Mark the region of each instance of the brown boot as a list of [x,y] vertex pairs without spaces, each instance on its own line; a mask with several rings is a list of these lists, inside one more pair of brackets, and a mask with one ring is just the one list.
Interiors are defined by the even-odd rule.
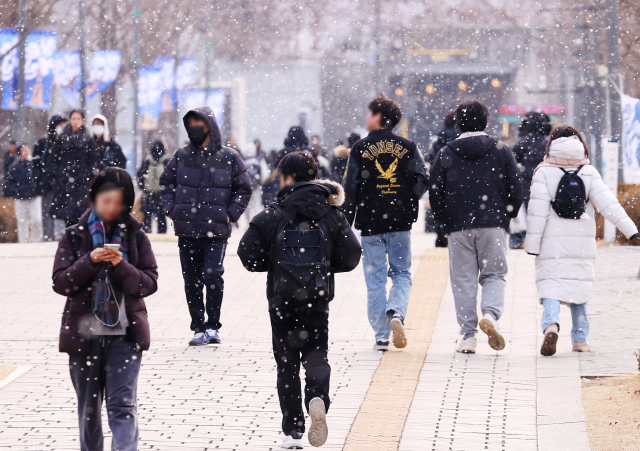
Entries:
[[556,352],[556,345],[558,338],[558,333],[559,329],[558,324],[554,323],[546,328],[544,332],[544,337],[540,352],[542,356],[553,356]]
[[590,352],[591,350],[590,345],[586,342],[572,342],[573,347],[572,351],[575,352]]

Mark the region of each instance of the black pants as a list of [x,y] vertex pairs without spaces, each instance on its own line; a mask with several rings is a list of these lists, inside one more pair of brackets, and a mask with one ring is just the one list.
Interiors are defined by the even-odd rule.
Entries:
[[277,387],[281,410],[283,415],[282,428],[285,435],[289,435],[293,429],[305,430],[305,420],[302,405],[301,383],[299,375],[301,362],[306,371],[304,404],[308,412],[310,401],[316,397],[323,399],[327,412],[330,404],[329,393],[331,369],[327,359],[328,345],[328,313],[308,311],[303,313],[293,312],[282,312],[271,311],[270,316],[272,331],[273,352],[277,365]]
[[145,233],[151,233],[151,227],[153,216],[156,215],[158,223],[158,234],[165,234],[167,230],[167,224],[160,193],[145,193],[142,202],[141,209],[144,215],[143,225]]
[[[206,238],[191,238],[179,237],[179,250],[185,287],[185,292],[192,321],[191,330],[198,332],[203,332],[207,329],[217,329],[221,328],[220,317],[220,312],[223,295],[224,285],[223,277],[224,271],[223,263],[227,242],[226,238],[222,239]],[[203,300],[203,290],[206,286],[206,308]],[[207,318],[205,319],[205,309]]]
[[142,353],[135,351],[135,343],[125,340],[124,336],[105,336],[92,338],[89,342],[89,349],[87,353],[71,354],[69,361],[71,379],[77,395],[80,441],[80,451],[102,451],[104,439],[102,428],[101,412],[103,399],[106,399],[109,426],[112,432],[112,450],[125,451],[138,451],[137,385]]

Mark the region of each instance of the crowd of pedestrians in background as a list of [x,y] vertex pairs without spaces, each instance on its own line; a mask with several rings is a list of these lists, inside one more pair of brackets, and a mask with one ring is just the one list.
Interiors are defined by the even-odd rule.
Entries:
[[[250,223],[237,252],[246,270],[268,273],[267,288],[278,391],[282,413],[283,448],[301,448],[305,429],[311,444],[318,447],[327,440],[326,414],[330,406],[328,348],[329,303],[334,297],[334,274],[353,270],[362,258],[367,291],[367,314],[375,335],[374,350],[407,347],[404,325],[411,288],[411,231],[426,192],[427,222],[437,232],[436,247],[448,247],[452,290],[460,333],[456,352],[476,353],[478,328],[486,334],[489,346],[499,352],[506,344],[498,323],[504,309],[508,248],[523,248],[536,257],[536,280],[543,311],[541,326],[544,336],[541,355],[554,355],[560,330],[559,311],[562,304],[570,306],[572,318],[571,338],[575,352],[589,352],[587,306],[594,277],[596,210],[632,239],[639,231],[589,161],[589,150],[579,131],[566,125],[553,128],[547,114],[531,111],[523,119],[514,149],[486,133],[490,112],[480,100],[465,101],[446,115],[442,130],[423,154],[414,142],[392,132],[403,116],[399,104],[381,94],[368,104],[365,138],[353,132],[326,154],[317,135],[309,138],[301,126],[290,127],[280,151],[265,152],[259,139],[247,145],[244,156],[233,137],[223,146],[222,133],[210,107],[193,108],[182,118],[189,141],[170,156],[162,140],[153,141],[136,174],[137,196],[121,147],[111,136],[107,118],[96,114],[88,125],[81,110],[50,118],[46,134],[31,150],[28,144],[12,142],[4,158],[4,196],[13,197],[20,243],[59,239],[53,274],[54,291],[67,297],[60,336],[60,350],[70,354],[70,373],[77,395],[82,450],[102,449],[101,402],[105,398],[115,449],[137,450],[138,426],[135,393],[142,352],[150,347],[149,327],[143,298],[157,291],[157,265],[147,236],[156,218],[158,233],[166,233],[168,216],[177,238],[192,333],[190,347],[222,343],[220,315],[224,292],[224,261],[233,225],[245,214]],[[131,214],[139,197],[142,224]],[[303,396],[299,372],[301,364],[307,372]],[[305,424],[305,408],[312,420],[308,429]],[[392,285],[387,295],[387,277]]]

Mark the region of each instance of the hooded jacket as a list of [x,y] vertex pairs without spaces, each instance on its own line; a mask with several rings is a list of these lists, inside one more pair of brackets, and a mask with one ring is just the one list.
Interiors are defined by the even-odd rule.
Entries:
[[355,223],[355,228],[361,230],[362,237],[389,232],[410,231],[418,216],[419,200],[426,191],[428,176],[423,157],[413,142],[394,134],[388,128],[370,132],[368,136],[356,142],[351,150],[345,180],[346,201],[344,208],[345,214],[350,223]]
[[53,187],[53,202],[50,212],[52,217],[75,223],[87,209],[87,196],[89,184],[93,177],[92,168],[93,161],[96,150],[95,142],[90,134],[85,130],[85,126],[74,132],[70,124],[67,124],[53,147],[50,157],[45,162],[45,169],[52,181]]
[[308,147],[308,139],[302,127],[296,126],[292,126],[289,130],[287,136],[284,141],[284,148],[279,151],[276,155],[274,167],[277,168],[281,160],[288,154],[295,151],[302,151],[307,152],[313,155],[313,152]]
[[344,178],[350,153],[350,149],[342,144],[333,149],[332,172],[332,179],[341,184]]
[[[274,203],[253,218],[248,229],[243,236],[238,247],[238,254],[245,268],[253,272],[261,272],[268,271],[271,276],[275,263],[270,258],[270,250],[275,244],[276,232],[281,221],[297,215],[303,220],[323,221],[329,230],[333,251],[331,260],[329,286],[333,288],[333,273],[348,272],[357,267],[361,254],[361,247],[345,217],[338,208],[344,201],[344,191],[339,184],[326,180],[317,180],[312,182],[301,182],[289,185],[280,190]],[[267,277],[267,297],[270,311],[282,307],[274,303],[274,283],[271,277]],[[311,310],[326,311],[327,305],[314,305]],[[330,293],[331,299],[334,293]]]
[[530,188],[532,183],[534,171],[543,160],[546,154],[546,148],[548,139],[548,135],[537,133],[527,133],[516,142],[513,148],[513,152],[520,169],[524,188],[524,199],[525,205],[528,205],[530,194]]
[[492,137],[480,132],[462,133],[459,138],[450,142],[439,152],[434,161],[429,182],[429,199],[434,215],[445,233],[477,228],[508,228],[510,219],[516,216],[523,201],[523,187],[515,159],[509,147]]
[[167,165],[160,179],[162,201],[165,212],[174,222],[175,234],[180,237],[199,238],[228,238],[231,233],[230,222],[236,222],[245,210],[251,197],[251,181],[243,161],[237,151],[221,145],[221,133],[212,111],[209,107],[201,107],[189,111],[182,120],[186,129],[190,115],[196,115],[207,123],[210,133],[210,141],[204,148],[191,142],[185,147],[178,150]]
[[[53,291],[67,298],[63,313],[60,333],[59,350],[70,354],[86,352],[89,333],[89,318],[92,314],[91,307],[91,293],[92,283],[98,272],[98,266],[91,261],[90,253],[93,249],[93,243],[87,223],[91,210],[87,210],[76,224],[69,229],[71,233],[79,238],[79,249],[75,249],[69,237],[70,233],[65,233],[59,243],[54,262],[53,273]],[[141,350],[148,350],[150,343],[150,331],[145,303],[143,298],[149,296],[157,291],[157,264],[148,237],[143,233],[137,233],[142,225],[130,214],[125,221],[128,238],[128,261],[123,259],[117,266],[110,268],[109,276],[118,281],[124,290],[125,309],[134,342],[140,346]],[[142,237],[138,242],[137,236]]]
[[31,158],[23,160],[18,155],[9,166],[7,172],[6,189],[10,196],[16,199],[22,200],[31,199],[39,195],[37,179],[33,162]]
[[[591,289],[595,279],[596,237],[596,225],[595,214],[596,210],[619,229],[628,239],[639,232],[637,228],[594,167],[586,164],[577,173],[584,183],[587,200],[586,213],[581,219],[568,219],[559,217],[551,205],[556,196],[558,185],[564,173],[559,167],[540,167],[534,174],[527,219],[527,232],[525,247],[527,253],[536,255],[536,279],[539,299],[550,298],[569,304],[583,304],[589,301]],[[565,151],[550,151],[551,156],[577,161],[585,157],[585,151],[583,146]]]
[[96,119],[101,120],[104,124],[104,131],[101,142],[98,138],[94,136],[94,140],[96,141],[96,153],[94,154],[93,165],[93,169],[95,173],[100,171],[107,167],[119,167],[125,170],[127,161],[121,147],[116,141],[111,138],[109,124],[107,119],[104,115],[97,114],[91,119],[91,123]]

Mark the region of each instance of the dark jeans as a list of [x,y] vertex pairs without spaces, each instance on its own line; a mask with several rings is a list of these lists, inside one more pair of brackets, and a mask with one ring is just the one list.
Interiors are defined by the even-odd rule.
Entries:
[[158,224],[158,234],[165,234],[167,230],[166,216],[165,216],[160,193],[145,193],[142,202],[141,209],[144,215],[143,223],[144,231],[147,233],[151,233],[151,227],[153,216],[156,215]]
[[102,428],[101,411],[103,399],[106,399],[109,426],[112,433],[112,451],[138,451],[137,384],[141,361],[142,353],[135,351],[135,343],[124,340],[124,336],[105,336],[92,339],[88,342],[89,349],[87,353],[71,354],[69,361],[71,379],[77,395],[80,439],[80,451],[102,451],[104,439]]
[[[224,273],[223,262],[227,243],[227,239],[203,238],[191,238],[179,237],[179,249],[186,294],[189,310],[192,319],[191,330],[198,332],[203,332],[207,329],[220,329],[220,312],[223,295],[224,282],[222,277]],[[205,319],[205,305],[203,301],[203,289],[206,285],[206,322]]]
[[305,419],[302,407],[301,383],[299,374],[301,362],[306,371],[304,404],[308,412],[310,401],[316,397],[323,399],[327,412],[330,404],[329,394],[330,376],[331,369],[327,359],[328,345],[328,313],[308,311],[303,313],[270,311],[270,316],[272,331],[273,352],[277,365],[277,387],[281,410],[283,415],[282,428],[285,435],[289,435],[293,429],[305,430]]

